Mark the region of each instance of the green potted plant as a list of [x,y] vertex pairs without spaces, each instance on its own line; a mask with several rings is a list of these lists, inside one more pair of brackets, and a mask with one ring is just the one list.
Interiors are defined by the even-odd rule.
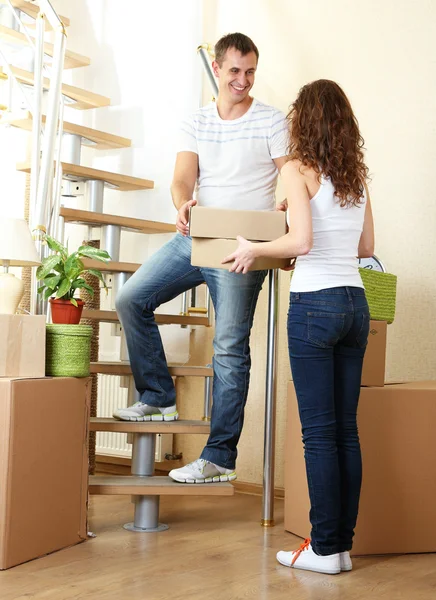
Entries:
[[90,246],[82,245],[74,252],[69,254],[67,248],[58,241],[46,234],[43,239],[53,253],[42,260],[41,266],[37,269],[36,276],[38,280],[42,282],[38,289],[38,293],[43,294],[45,300],[49,299],[53,323],[60,324],[79,324],[84,304],[83,300],[74,296],[79,289],[86,289],[92,297],[94,291],[84,279],[84,275],[88,273],[96,277],[102,282],[105,289],[108,290],[101,271],[92,268],[86,269],[83,263],[82,258],[87,258],[107,262],[111,259],[107,252]]

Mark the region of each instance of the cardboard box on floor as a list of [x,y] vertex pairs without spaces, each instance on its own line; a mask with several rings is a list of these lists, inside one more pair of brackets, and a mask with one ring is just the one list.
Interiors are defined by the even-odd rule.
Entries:
[[46,320],[44,315],[12,315],[0,314],[0,377],[45,377],[45,350]]
[[86,540],[87,536],[88,446],[88,431],[90,400],[90,379],[60,378],[21,379],[5,378],[0,380],[0,569],[6,569]]
[[370,320],[370,331],[363,365],[361,386],[383,386],[385,381],[386,348],[387,340],[387,322],[383,321],[378,321]]
[[[436,419],[436,381],[401,384],[388,384],[383,387],[370,387],[361,389],[358,420],[363,462],[363,481],[358,521],[352,554],[356,555],[436,552],[436,524],[434,502],[436,495],[436,438],[434,434]],[[285,530],[303,538],[310,537],[309,500],[300,423],[294,387],[290,381],[288,391],[288,410],[285,461]]]
[[[228,255],[234,252],[238,248],[237,236],[239,235],[252,242],[271,241],[286,234],[286,213],[278,211],[246,211],[194,206],[190,210],[190,234],[192,238],[192,245],[191,264],[195,266],[215,268],[230,269],[231,263],[223,265],[221,261]],[[251,268],[252,271],[285,267],[289,264],[289,259],[257,258]]]

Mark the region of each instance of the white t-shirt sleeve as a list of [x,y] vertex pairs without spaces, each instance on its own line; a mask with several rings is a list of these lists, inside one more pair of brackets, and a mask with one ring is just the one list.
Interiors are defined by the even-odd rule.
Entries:
[[179,136],[177,148],[177,152],[187,151],[192,152],[198,154],[198,148],[197,143],[196,130],[193,115],[183,121],[180,126],[179,132]]
[[280,111],[275,111],[272,116],[269,141],[271,158],[274,159],[286,156],[288,152],[289,140],[289,130],[287,121],[285,115]]

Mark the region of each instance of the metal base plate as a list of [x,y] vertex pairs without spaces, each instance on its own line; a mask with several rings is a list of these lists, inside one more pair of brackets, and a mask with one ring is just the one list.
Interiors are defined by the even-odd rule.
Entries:
[[130,522],[123,525],[123,528],[129,531],[147,533],[164,531],[169,529],[169,526],[165,524],[159,523],[157,528],[145,528],[135,527],[134,522]]

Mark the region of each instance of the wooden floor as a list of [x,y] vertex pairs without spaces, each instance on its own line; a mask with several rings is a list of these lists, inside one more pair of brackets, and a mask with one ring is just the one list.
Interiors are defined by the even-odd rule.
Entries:
[[276,509],[277,526],[271,529],[260,528],[259,521],[261,501],[259,497],[238,494],[233,497],[165,498],[161,499],[161,520],[171,525],[168,531],[155,534],[139,534],[126,531],[120,525],[132,519],[133,507],[128,496],[92,497],[90,501],[90,529],[97,537],[79,545],[0,573],[0,600],[40,599],[45,600],[264,600],[276,599],[321,600],[436,600],[436,554],[354,558],[354,572],[332,576],[287,569],[275,561],[276,550],[294,548],[301,541],[283,531],[283,502],[278,499]]

